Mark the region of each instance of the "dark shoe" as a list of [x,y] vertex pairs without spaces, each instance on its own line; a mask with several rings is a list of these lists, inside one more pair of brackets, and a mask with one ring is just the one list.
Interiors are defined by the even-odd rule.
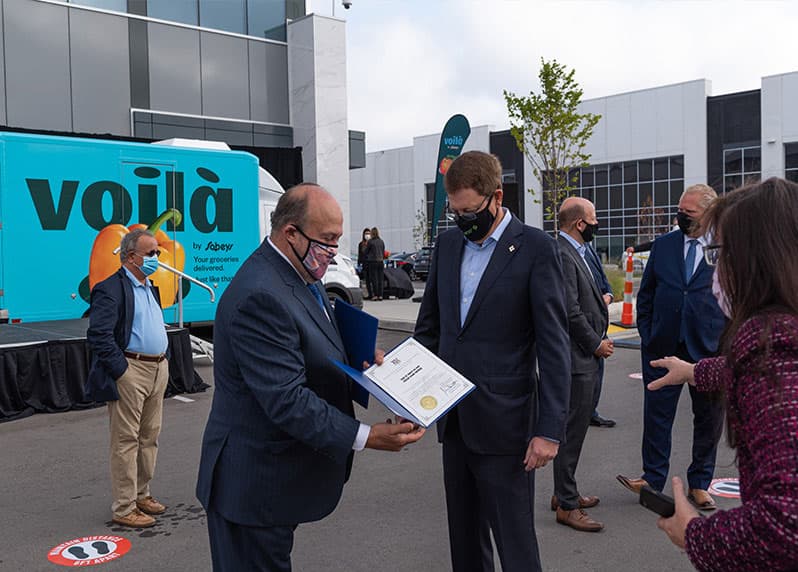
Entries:
[[126,515],[120,517],[115,516],[111,519],[114,523],[134,528],[145,528],[152,527],[157,521],[153,518],[145,514],[136,508]]
[[151,496],[147,497],[136,501],[136,505],[139,510],[147,514],[152,515],[156,515],[164,513],[166,509],[166,507]]
[[561,524],[568,526],[578,531],[591,532],[597,532],[603,530],[603,524],[594,520],[582,509],[577,509],[569,511],[559,508],[556,510],[556,521]]
[[[593,496],[580,496],[578,499],[578,508],[582,509],[591,508],[599,504],[600,500],[599,497]],[[556,511],[559,506],[559,502],[556,496],[552,496],[551,500],[550,507],[552,511]]]
[[610,419],[604,418],[600,415],[596,415],[591,417],[590,421],[590,425],[592,426],[608,428],[615,427],[616,425],[616,421]]
[[622,475],[617,475],[616,478],[620,484],[632,492],[639,495],[641,489],[645,486],[650,486],[648,482],[641,478],[629,478]]
[[689,489],[687,498],[698,510],[707,511],[715,510],[717,506],[713,498],[706,490],[698,489]]

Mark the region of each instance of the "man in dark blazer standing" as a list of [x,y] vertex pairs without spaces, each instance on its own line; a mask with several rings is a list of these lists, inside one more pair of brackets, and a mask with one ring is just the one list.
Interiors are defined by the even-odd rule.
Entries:
[[474,383],[477,388],[438,423],[438,436],[443,445],[443,465],[453,571],[493,570],[488,527],[492,530],[503,570],[541,570],[534,525],[534,470],[553,460],[564,437],[570,386],[570,356],[562,274],[556,242],[539,230],[527,227],[502,207],[501,166],[495,156],[472,150],[455,159],[445,176],[449,215],[459,226],[440,235],[434,248],[430,272],[414,333],[415,338]]
[[571,377],[570,404],[565,439],[554,462],[554,478],[555,492],[550,505],[556,512],[556,521],[580,531],[596,532],[602,530],[603,525],[589,516],[584,509],[596,506],[599,502],[598,496],[580,496],[575,477],[576,469],[593,410],[593,398],[599,372],[600,360],[613,354],[613,342],[605,336],[609,322],[607,307],[586,259],[586,250],[599,226],[593,204],[584,198],[572,197],[563,201],[559,213],[559,232],[558,241],[563,271],[569,327],[571,359]]
[[345,352],[324,288],[319,281],[336,253],[343,230],[342,211],[333,197],[319,185],[306,183],[288,190],[279,200],[272,217],[272,233],[243,264],[220,299],[215,322],[214,397],[202,444],[197,496],[205,508],[214,570],[288,572],[291,568],[290,556],[296,524],[318,520],[334,511],[351,468],[353,452],[365,447],[396,451],[423,436],[411,423],[365,425],[355,421],[348,379],[330,360],[346,361]]
[[168,381],[167,338],[158,290],[147,277],[158,269],[158,242],[148,230],[133,230],[122,238],[120,246],[121,269],[92,288],[87,342],[92,351],[92,361],[87,381],[87,396],[96,401],[107,401],[111,436],[110,458],[113,499],[112,518],[114,523],[136,528],[151,527],[157,522],[152,515],[162,514],[167,508],[150,495],[150,483],[154,475],[161,427],[164,395]]
[[[700,224],[704,212],[717,195],[711,187],[699,183],[686,189],[679,201],[678,220],[679,228],[655,240],[641,282],[637,298],[637,322],[641,340],[641,354],[645,392],[644,401],[644,427],[642,448],[643,474],[641,478],[617,477],[620,483],[636,494],[646,484],[661,492],[668,476],[671,447],[671,431],[682,386],[673,386],[657,391],[647,390],[647,384],[667,374],[667,370],[652,367],[649,362],[668,356],[675,356],[692,363],[716,354],[721,333],[725,326],[725,318],[712,292],[713,268],[704,261],[703,251],[708,245],[708,238]],[[689,489],[688,498],[701,510],[713,510],[717,506],[707,490],[713,477],[717,443],[722,432],[723,412],[721,400],[716,396],[702,393],[689,386],[694,418],[692,461],[687,471]]]

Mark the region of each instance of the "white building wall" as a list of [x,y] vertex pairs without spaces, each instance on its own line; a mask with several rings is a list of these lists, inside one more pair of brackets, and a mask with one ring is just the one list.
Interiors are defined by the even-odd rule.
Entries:
[[[685,186],[700,182],[705,183],[707,170],[706,98],[710,93],[710,82],[704,79],[588,100],[581,103],[579,110],[583,113],[596,113],[602,116],[585,148],[585,152],[591,155],[588,163],[597,164],[675,155],[685,155]],[[543,227],[543,206],[535,201],[540,199],[540,184],[533,174],[531,164],[526,160],[525,171],[526,187],[535,189],[535,195],[526,194],[525,205],[526,223],[538,227]]]
[[798,108],[795,104],[798,99],[798,72],[792,72],[762,78],[761,90],[762,166],[762,180],[773,176],[784,177],[784,144],[798,141]]

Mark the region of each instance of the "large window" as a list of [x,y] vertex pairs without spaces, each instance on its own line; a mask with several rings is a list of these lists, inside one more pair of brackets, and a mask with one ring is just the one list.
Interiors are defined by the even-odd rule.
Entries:
[[798,142],[794,143],[788,143],[784,145],[785,151],[785,179],[795,182],[798,182]]
[[724,150],[723,170],[724,192],[728,192],[748,183],[758,181],[761,176],[761,150],[760,146],[751,146],[749,147],[741,147]]
[[[619,163],[601,164],[574,170],[571,174],[572,184],[575,188],[571,195],[584,197],[594,203],[600,228],[594,242],[597,251],[609,259],[618,259],[626,247],[650,240],[671,230],[678,207],[678,201],[684,189],[684,156],[671,156]],[[543,191],[544,230],[554,233],[555,222],[550,192]]]

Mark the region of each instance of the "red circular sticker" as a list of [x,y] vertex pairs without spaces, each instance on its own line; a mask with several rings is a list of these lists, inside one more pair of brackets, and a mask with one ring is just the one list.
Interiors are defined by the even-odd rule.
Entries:
[[722,497],[740,499],[740,487],[738,478],[718,478],[712,480],[708,492],[711,494]]
[[643,378],[643,374],[641,373],[632,373],[628,375],[629,378],[634,379],[642,380]]
[[131,547],[130,541],[125,538],[117,536],[101,535],[103,536],[91,536],[74,539],[55,546],[48,552],[48,560],[55,564],[72,567],[90,566],[105,563],[117,559],[127,553]]

